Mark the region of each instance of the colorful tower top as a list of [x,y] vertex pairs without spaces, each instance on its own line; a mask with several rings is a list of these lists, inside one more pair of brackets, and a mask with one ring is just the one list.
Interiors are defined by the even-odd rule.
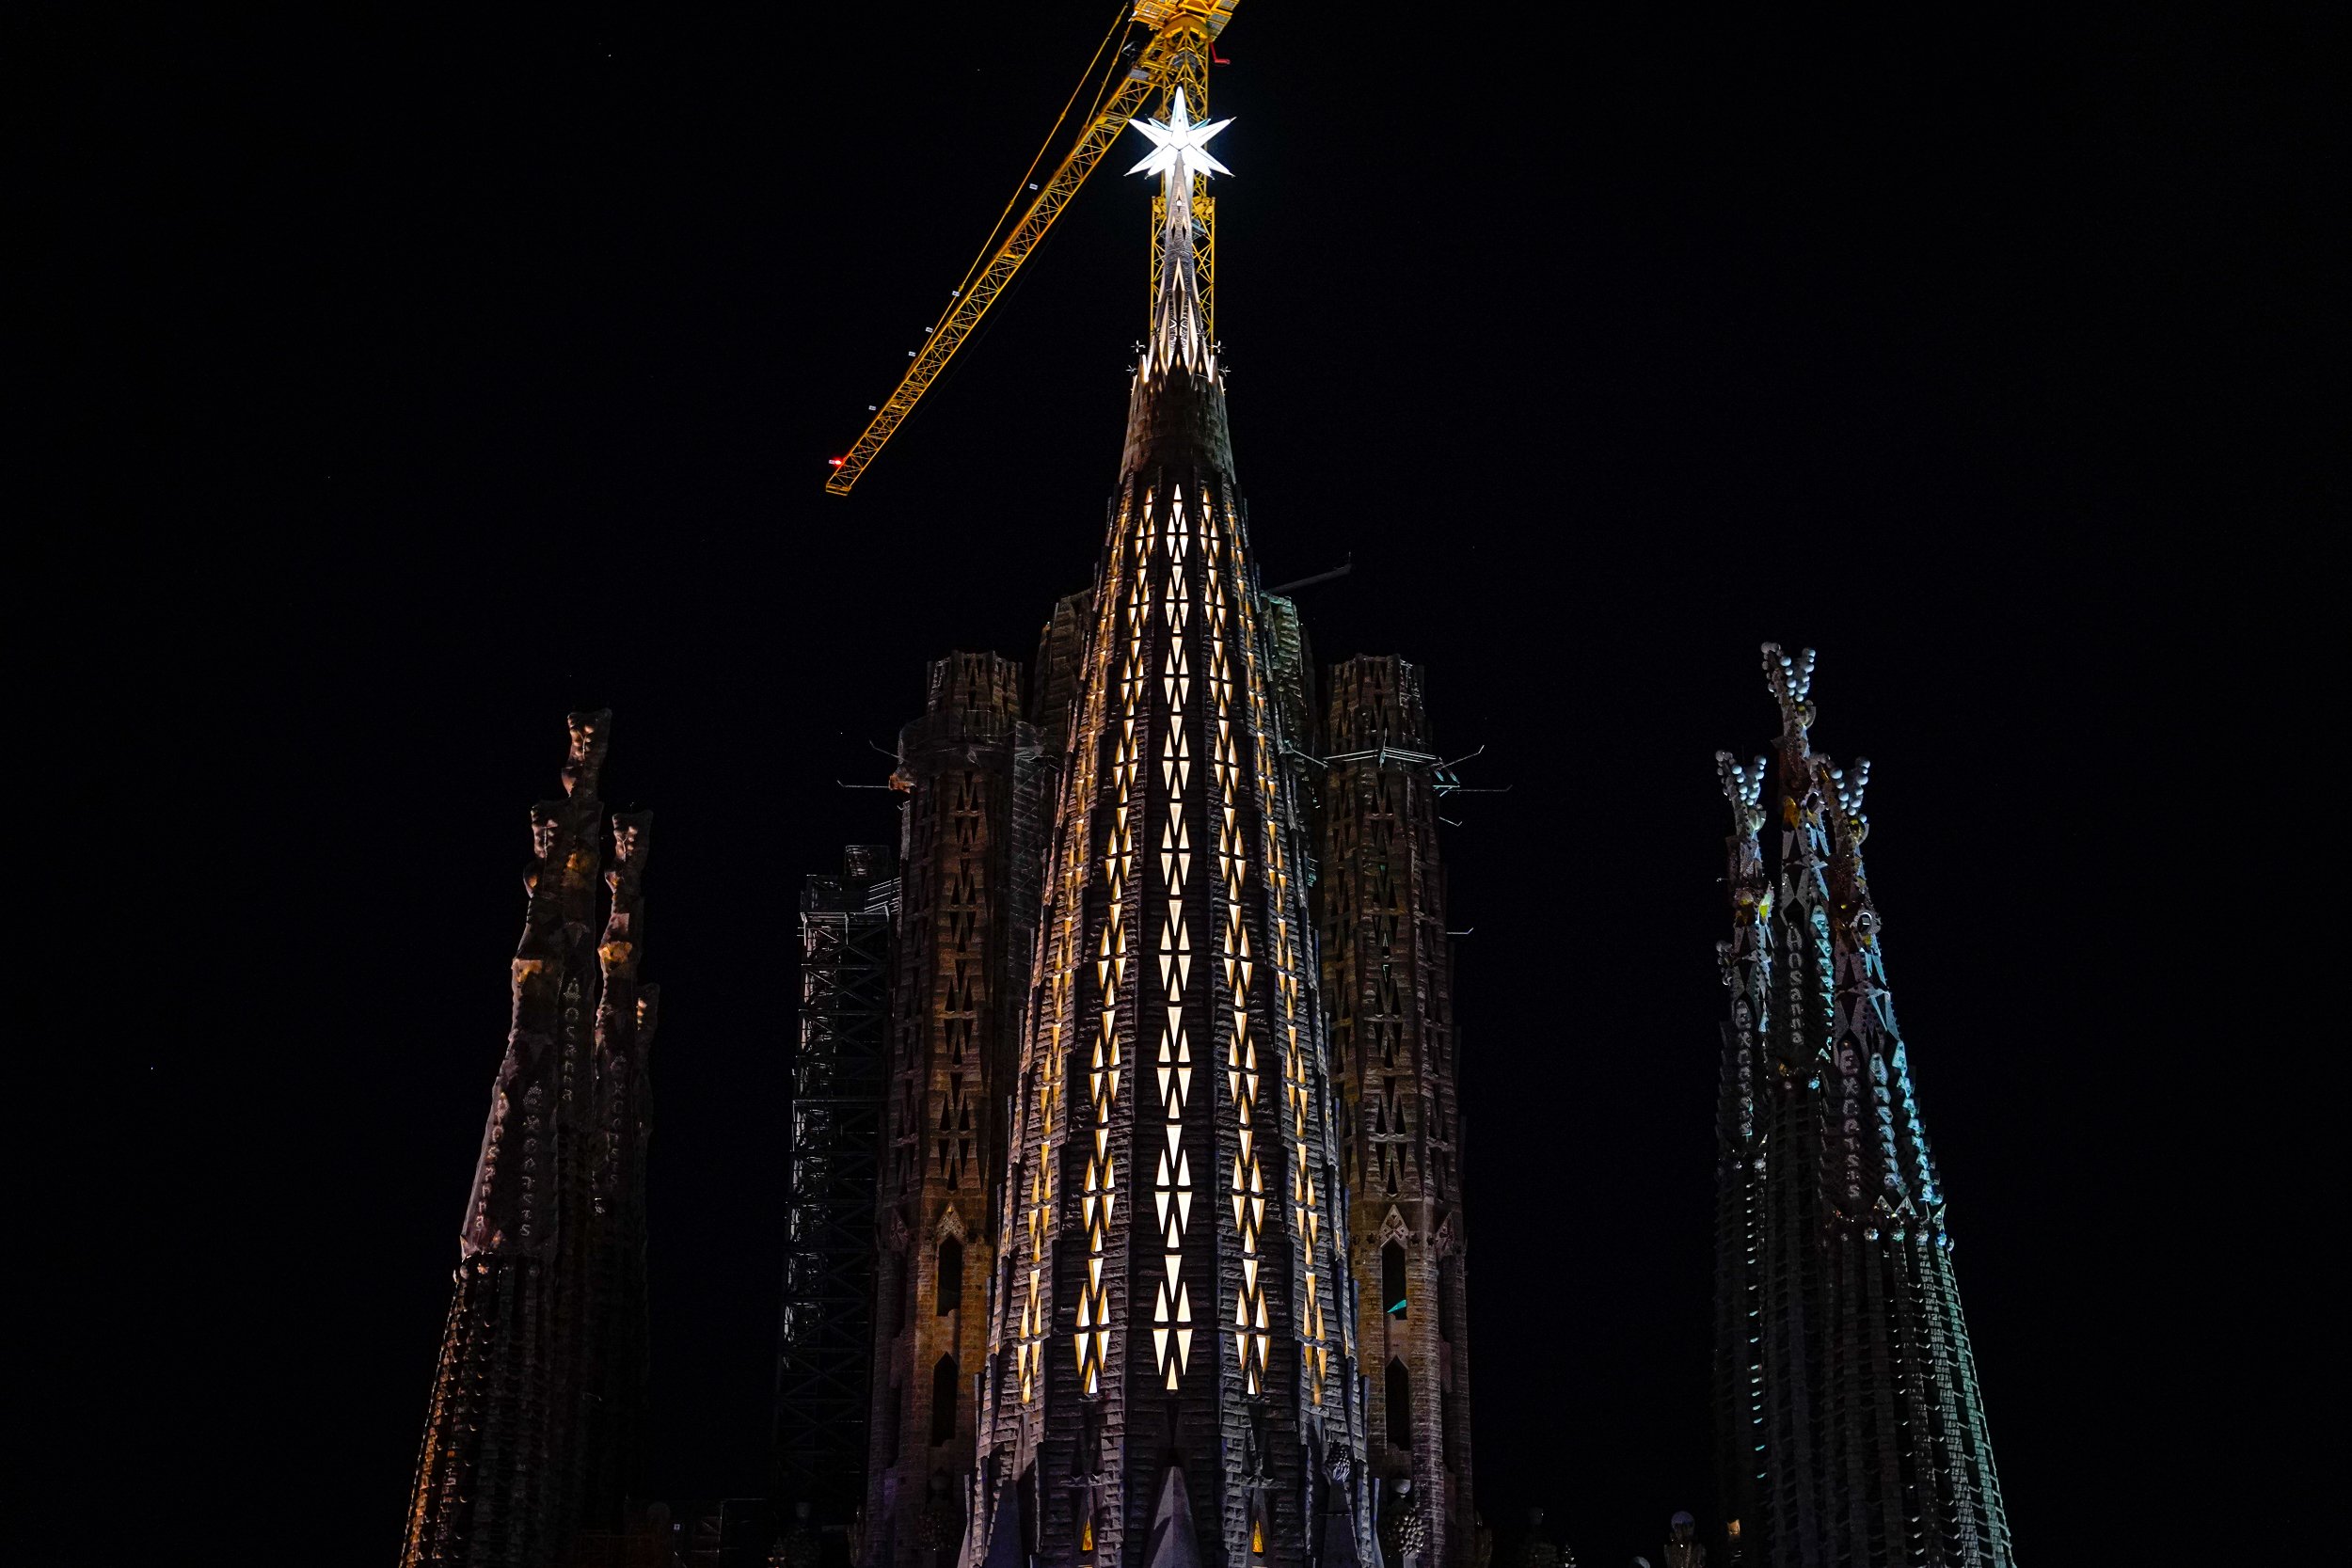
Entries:
[[967,1562],[1075,1568],[1350,1564],[1374,1551],[1363,1497],[1363,1443],[1335,1119],[1308,903],[1305,787],[1287,739],[1269,601],[1260,589],[1233,483],[1221,373],[1205,330],[1190,242],[1191,176],[1221,168],[1201,149],[1219,125],[1195,125],[1179,97],[1142,166],[1163,175],[1165,267],[1131,394],[1126,450],[1071,706],[1017,1084]]

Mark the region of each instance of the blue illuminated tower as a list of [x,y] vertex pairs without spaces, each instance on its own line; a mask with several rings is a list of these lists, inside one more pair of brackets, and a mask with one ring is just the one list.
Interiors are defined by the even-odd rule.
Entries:
[[2014,1560],[1953,1270],[1946,1206],[1888,991],[1881,933],[1862,864],[1867,760],[1844,770],[1810,749],[1812,651],[1792,657],[1765,644],[1764,670],[1779,708],[1775,855],[1767,863],[1766,759],[1745,766],[1717,753],[1734,820],[1727,872],[1734,935],[1720,947],[1730,1000],[1719,1098],[1717,1382],[1719,1463],[1731,1560],[1784,1568],[1831,1564],[2003,1568]]

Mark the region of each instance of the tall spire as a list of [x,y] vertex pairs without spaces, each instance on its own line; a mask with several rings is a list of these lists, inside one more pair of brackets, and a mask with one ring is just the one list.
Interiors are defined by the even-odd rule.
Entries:
[[1308,897],[1313,853],[1303,757],[1290,721],[1273,601],[1262,591],[1232,472],[1220,369],[1204,325],[1190,243],[1192,177],[1221,168],[1201,149],[1219,125],[1194,125],[1184,98],[1149,128],[1168,211],[1163,279],[1132,390],[1127,447],[1070,702],[998,1225],[966,1568],[1025,1557],[1041,1568],[1190,1568],[1197,1563],[1307,1568],[1314,1522],[1329,1515],[1367,1560],[1376,1552],[1363,1503],[1364,1427],[1338,1122]]
[[644,1380],[644,1163],[647,1132],[645,1057],[654,1031],[656,988],[637,983],[644,934],[641,880],[650,839],[649,814],[615,816],[609,913],[600,943],[595,936],[604,807],[596,793],[610,726],[609,712],[572,714],[563,800],[534,806],[525,929],[512,964],[512,1021],[459,1241],[459,1260],[420,1454],[402,1563],[527,1566],[557,1560],[581,1527],[611,1528],[634,1487]]
[[1367,1369],[1367,1441],[1372,1477],[1391,1490],[1381,1528],[1400,1540],[1422,1538],[1422,1568],[1468,1568],[1479,1540],[1470,1464],[1472,1367],[1467,1308],[1468,1215],[1462,1180],[1453,976],[1438,809],[1450,776],[1433,750],[1421,668],[1396,657],[1364,655],[1333,667],[1320,797],[1325,826],[1319,881],[1323,977],[1331,1016],[1333,1068],[1345,1113],[1343,1150],[1360,1298],[1358,1337]]
[[1886,982],[1879,918],[1862,867],[1867,762],[1843,768],[1811,748],[1813,656],[1764,645],[1764,671],[1781,717],[1778,877],[1768,878],[1761,849],[1763,762],[1753,772],[1718,754],[1735,821],[1729,867],[1735,935],[1723,950],[1731,996],[1719,1117],[1718,1414],[1731,1560],[1792,1568],[1819,1561],[1998,1568],[2013,1560],[1953,1272],[1944,1206]]
[[1160,175],[1165,216],[1160,245],[1165,256],[1149,336],[1140,351],[1131,390],[1128,430],[1121,467],[1122,485],[1136,481],[1155,466],[1181,473],[1205,467],[1229,480],[1232,469],[1222,371],[1216,345],[1209,338],[1194,257],[1193,178],[1232,172],[1206,150],[1206,143],[1232,122],[1229,119],[1194,124],[1183,88],[1176,89],[1168,121],[1136,121],[1136,128],[1153,142],[1153,151],[1128,171]]
[[896,931],[885,1156],[879,1178],[881,1233],[872,1384],[874,1450],[862,1524],[872,1568],[934,1568],[929,1535],[954,1536],[930,1525],[969,1487],[977,1419],[969,1386],[984,1352],[988,1285],[1000,1243],[992,1201],[1008,1163],[1003,1144],[1037,911],[1035,811],[1024,811],[1040,762],[1035,728],[1022,720],[1019,666],[993,653],[954,653],[931,665],[927,712],[901,729],[894,784],[907,796],[902,816],[902,915]]

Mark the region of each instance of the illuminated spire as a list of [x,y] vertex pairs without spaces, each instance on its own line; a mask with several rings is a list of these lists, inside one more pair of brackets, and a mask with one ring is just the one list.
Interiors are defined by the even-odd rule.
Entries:
[[1168,121],[1135,121],[1133,127],[1153,143],[1153,150],[1127,172],[1158,174],[1162,182],[1165,214],[1163,247],[1167,259],[1154,306],[1152,334],[1137,370],[1141,378],[1154,379],[1177,365],[1215,380],[1216,372],[1212,344],[1208,341],[1192,243],[1194,178],[1232,172],[1206,150],[1206,143],[1232,122],[1229,119],[1193,123],[1183,87],[1177,88]]
[[[1881,922],[1862,867],[1869,764],[1840,767],[1812,747],[1814,653],[1764,645],[1764,674],[1780,717],[1776,866],[1766,863],[1763,758],[1752,769],[1719,752],[1718,768],[1735,815],[1727,878],[1734,934],[1721,948],[1730,998],[1719,1101],[1718,1185],[1717,1418],[1724,1512],[1734,1521],[1733,1560],[1763,1568],[1832,1560],[1865,1566],[1935,1561],[1965,1568],[2009,1568],[2013,1556],[1950,1254],[1945,1207],[1886,979]],[[1860,1488],[1853,1476],[1899,1476],[1902,1484]]]
[[1274,598],[1261,591],[1232,467],[1225,399],[1200,295],[1196,181],[1223,168],[1202,148],[1220,126],[1192,122],[1199,89],[1170,96],[1168,121],[1145,126],[1165,204],[1152,335],[1132,381],[1126,446],[1074,686],[1064,708],[1050,850],[1032,862],[1045,871],[1003,1173],[987,1345],[974,1421],[981,1454],[961,1568],[1025,1560],[1049,1568],[1302,1568],[1309,1519],[1338,1514],[1359,1560],[1378,1561],[1369,1507],[1347,1481],[1366,1467],[1363,1394],[1338,1120],[1308,889],[1314,850],[1307,708]]

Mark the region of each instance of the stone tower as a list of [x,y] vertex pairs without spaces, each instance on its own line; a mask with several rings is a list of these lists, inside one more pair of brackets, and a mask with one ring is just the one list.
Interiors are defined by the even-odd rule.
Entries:
[[1717,1416],[1725,1541],[1731,1560],[1778,1568],[1826,1563],[2003,1568],[2014,1561],[1953,1271],[1946,1207],[1888,989],[1880,922],[1863,870],[1867,761],[1843,769],[1810,749],[1812,651],[1791,657],[1767,643],[1764,669],[1781,716],[1768,860],[1765,758],[1744,768],[1726,752],[1716,759],[1735,819],[1727,857],[1734,935],[1720,948],[1732,1007],[1725,1025],[1718,1115]]
[[[426,1419],[403,1550],[403,1563],[539,1566],[557,1560],[582,1528],[612,1528],[636,1478],[646,1372],[644,1180],[649,1120],[646,1060],[654,1031],[656,992],[637,980],[644,936],[641,884],[650,843],[651,814],[619,814],[611,821],[612,867],[603,869],[604,811],[597,793],[611,715],[572,714],[564,799],[534,807],[526,925],[512,968],[512,1022],[459,1241],[460,1256]],[[606,914],[597,937],[600,869]]]
[[904,791],[899,914],[894,949],[888,1103],[878,1213],[881,1241],[871,1434],[862,1558],[867,1564],[934,1568],[959,1543],[975,1455],[973,1384],[984,1353],[987,1287],[998,1245],[996,1185],[1006,1162],[1004,1107],[1017,1061],[1019,1007],[1033,954],[1037,895],[1034,812],[1022,810],[1040,762],[1035,729],[1023,719],[1020,667],[993,654],[955,653],[930,666],[926,713],[902,730],[894,785]]
[[1307,894],[1311,846],[1302,759],[1289,744],[1271,600],[1261,592],[1232,472],[1222,368],[1207,331],[1191,258],[1193,173],[1210,167],[1180,98],[1161,141],[1166,265],[1131,391],[1127,438],[1067,720],[1034,969],[1014,1091],[1013,1132],[990,1308],[965,1567],[1199,1568],[1212,1564],[1351,1565],[1373,1553],[1337,1132]]
[[1350,1229],[1360,1303],[1357,1332],[1368,1377],[1368,1437],[1373,1473],[1390,1482],[1411,1481],[1407,1501],[1391,1506],[1423,1515],[1429,1567],[1465,1568],[1477,1535],[1470,1486],[1470,1369],[1452,980],[1437,813],[1440,761],[1433,752],[1419,668],[1394,657],[1358,657],[1332,671],[1323,788],[1324,848],[1319,882],[1325,996],[1333,1020],[1332,1063],[1344,1105],[1343,1171],[1351,1191]]

